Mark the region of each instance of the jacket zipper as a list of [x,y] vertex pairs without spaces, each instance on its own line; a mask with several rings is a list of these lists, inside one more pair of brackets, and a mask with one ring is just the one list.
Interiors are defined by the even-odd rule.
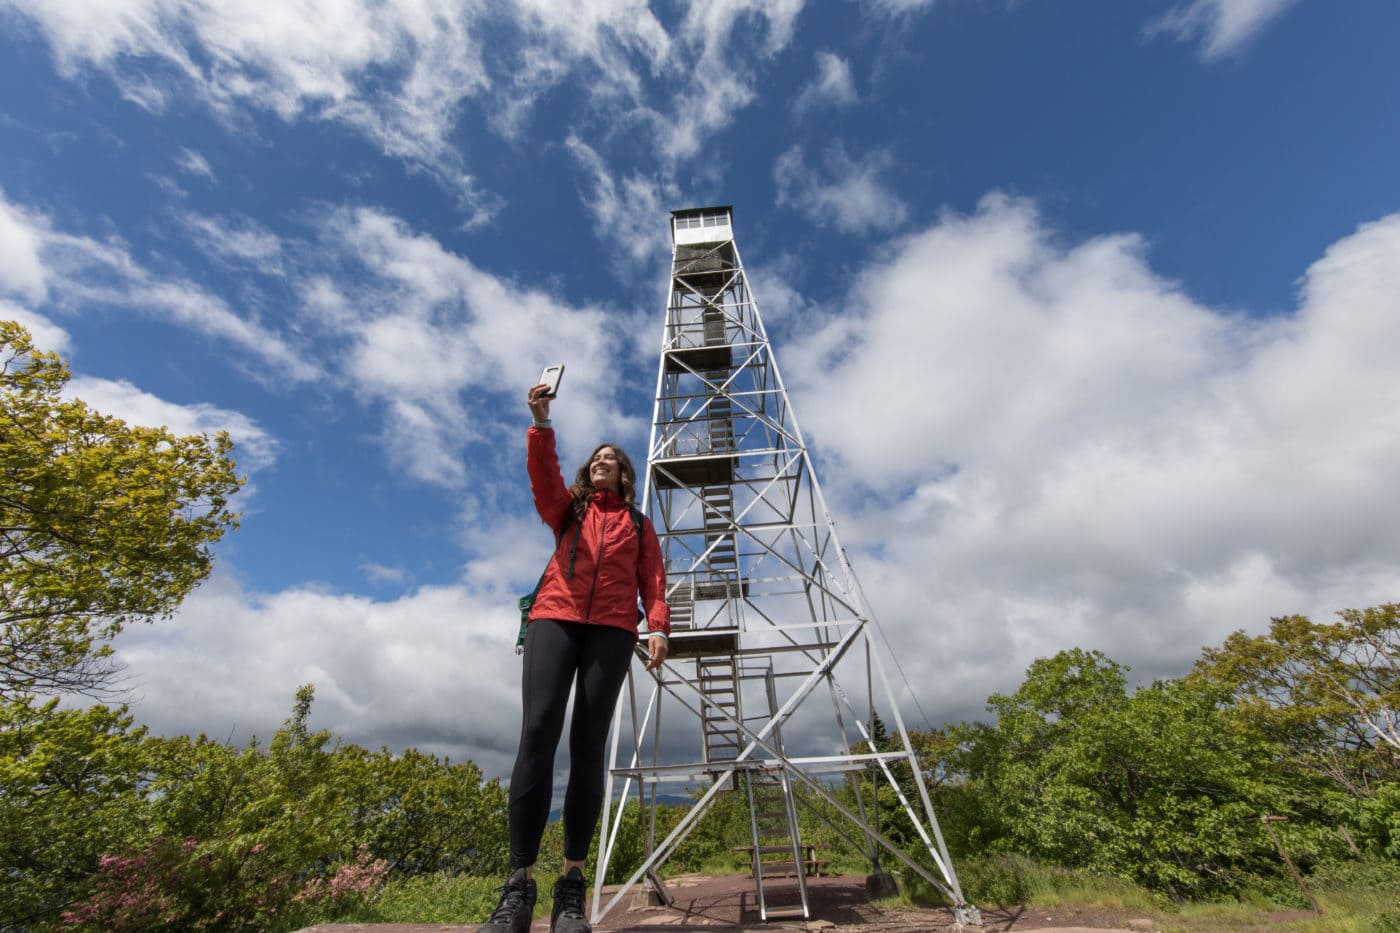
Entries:
[[602,564],[604,551],[606,544],[606,531],[608,511],[602,507],[604,503],[601,499],[599,503],[601,516],[600,523],[599,544],[595,562],[593,578],[590,590],[588,606],[584,621],[592,623],[592,610],[599,574],[599,570]]

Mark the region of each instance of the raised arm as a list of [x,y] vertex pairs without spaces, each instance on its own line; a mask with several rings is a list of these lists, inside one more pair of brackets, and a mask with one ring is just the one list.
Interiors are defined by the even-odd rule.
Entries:
[[527,432],[527,467],[533,500],[538,513],[543,521],[557,534],[563,526],[567,511],[572,505],[572,497],[562,476],[555,445],[555,436],[549,417],[550,398],[544,396],[547,386],[540,384],[531,388],[527,400],[534,422]]

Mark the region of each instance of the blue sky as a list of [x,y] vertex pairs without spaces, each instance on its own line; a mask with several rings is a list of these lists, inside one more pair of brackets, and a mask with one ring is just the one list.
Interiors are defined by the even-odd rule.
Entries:
[[350,740],[475,758],[491,774],[507,769],[517,721],[511,608],[545,559],[550,539],[531,512],[523,469],[524,390],[546,362],[569,365],[557,413],[566,461],[607,436],[640,453],[647,437],[664,305],[671,208],[733,203],[737,242],[853,565],[906,669],[938,671],[915,694],[933,722],[979,716],[988,693],[1014,688],[1030,660],[1067,647],[1099,648],[1145,677],[1183,674],[1202,647],[1286,613],[1327,614],[1400,598],[1400,387],[1394,369],[1400,287],[1400,6],[1379,0],[1082,0],[710,3],[267,0],[0,0],[0,307],[72,362],[74,394],[130,420],[233,433],[249,483],[214,576],[171,621],[125,633],[116,646],[132,677],[134,713],[157,730],[266,735],[286,714],[298,683],[317,683],[317,718]]

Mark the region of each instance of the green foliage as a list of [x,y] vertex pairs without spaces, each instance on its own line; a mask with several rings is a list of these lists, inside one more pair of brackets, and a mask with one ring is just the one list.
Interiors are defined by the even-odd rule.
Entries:
[[[1263,813],[1296,813],[1305,803],[1275,766],[1271,747],[1234,722],[1226,693],[1203,681],[1157,683],[1128,694],[1125,669],[1097,653],[1075,650],[1033,663],[1023,686],[1011,696],[993,695],[988,704],[998,715],[998,723],[953,729],[956,746],[945,745],[946,766],[980,799],[962,812],[988,812],[998,836],[982,840],[992,851],[1015,851],[1054,864],[1117,876],[1179,898],[1208,897],[1239,890],[1256,877],[1276,874],[1278,860],[1257,819]],[[1338,841],[1304,826],[1290,827],[1294,849],[1324,854]]]
[[475,765],[453,765],[421,754],[368,753],[355,746],[329,747],[330,735],[308,727],[313,695],[310,686],[299,689],[292,714],[264,750],[256,742],[240,748],[199,737],[150,738],[119,709],[60,710],[52,703],[12,702],[0,707],[0,815],[8,834],[0,852],[0,874],[7,878],[7,897],[0,900],[0,928],[53,926],[66,913],[68,926],[89,929],[146,929],[159,922],[189,929],[250,930],[295,929],[308,914],[356,909],[374,900],[381,881],[444,865],[453,871],[501,864],[506,850],[505,797],[497,781],[483,782]]
[[383,749],[374,754],[355,747],[344,747],[336,756],[335,765],[348,798],[345,805],[354,826],[354,837],[368,842],[374,852],[387,859],[396,875],[444,874],[493,874],[505,871],[509,848],[500,842],[507,837],[505,792],[497,780],[483,781],[480,769],[471,762],[455,764],[412,750],[395,755]]
[[[678,872],[707,870],[705,866],[739,868],[748,864],[747,857],[735,852],[735,848],[750,843],[750,820],[746,798],[740,793],[722,791],[715,798],[709,811],[691,830],[668,863],[668,870]],[[672,805],[659,808],[655,839],[659,844],[672,830],[692,807]],[[698,800],[700,791],[692,794]]]
[[4,826],[4,841],[0,848],[0,876],[5,877],[5,895],[0,900],[0,929],[21,928],[37,918],[55,915],[71,902],[74,890],[98,869],[102,854],[121,851],[141,838],[149,808],[140,791],[147,770],[143,753],[144,729],[135,728],[124,710],[96,706],[85,710],[58,709],[56,700],[39,705],[29,698],[0,704],[0,826]]
[[114,674],[106,641],[129,624],[168,616],[190,590],[210,573],[211,547],[236,521],[227,501],[240,488],[227,435],[179,437],[162,428],[134,427],[61,395],[71,375],[56,355],[34,351],[28,332],[14,322],[0,321],[0,502],[0,698],[16,698],[32,692],[100,691]]
[[1331,809],[1359,830],[1362,844],[1393,858],[1400,857],[1400,820],[1396,817],[1400,776],[1400,605],[1389,604],[1369,609],[1342,611],[1337,623],[1319,624],[1299,615],[1273,619],[1268,636],[1251,637],[1236,631],[1220,648],[1205,651],[1192,677],[1218,685],[1234,697],[1242,722],[1279,748],[1292,769],[1332,798]]

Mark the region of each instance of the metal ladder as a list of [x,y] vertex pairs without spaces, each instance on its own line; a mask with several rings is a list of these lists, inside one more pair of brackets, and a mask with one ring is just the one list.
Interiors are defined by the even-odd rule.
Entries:
[[[772,917],[809,919],[810,915],[805,872],[806,868],[791,778],[786,768],[778,767],[751,769],[744,772],[751,819],[752,868],[761,918],[765,921]],[[749,673],[744,680],[762,680],[767,709],[760,713],[754,710],[750,720],[769,720],[777,707],[775,679],[770,659],[760,672]],[[773,736],[775,750],[784,755],[781,729],[774,729]],[[795,885],[786,883],[789,876],[795,878]]]
[[[726,763],[736,759],[742,747],[739,728],[730,719],[738,721],[740,717],[737,668],[733,656],[709,656],[697,658],[697,680],[701,693],[708,701],[702,710],[703,761]],[[717,777],[725,772],[728,768],[717,768],[710,773]]]
[[[753,769],[744,772],[750,807],[752,835],[752,868],[761,919],[765,921],[776,917],[809,919],[810,915],[803,855],[789,775],[783,768]],[[795,885],[788,882],[789,877],[795,878]]]

